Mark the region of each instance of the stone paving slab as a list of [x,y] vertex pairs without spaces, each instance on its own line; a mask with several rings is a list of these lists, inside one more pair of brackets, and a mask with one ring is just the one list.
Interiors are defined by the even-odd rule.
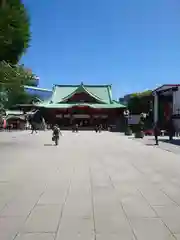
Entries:
[[113,240],[117,240],[121,239],[126,240],[136,240],[136,239],[132,233],[130,234],[126,233],[122,233],[116,234],[117,233],[113,234],[114,233],[110,234],[99,234],[99,232],[96,236],[96,240],[109,240],[109,239]]
[[126,212],[128,217],[131,218],[135,217],[144,218],[149,218],[156,217],[156,214],[146,200],[140,195],[135,195],[137,196],[133,196],[127,197],[128,198],[122,200],[122,203],[124,208]]
[[138,240],[145,240],[143,239],[150,240],[174,240],[174,238],[172,235],[161,220],[162,219],[152,218],[140,218],[132,220],[131,219],[132,226],[135,234]]
[[180,234],[175,234],[175,236],[176,240],[180,240]]
[[168,227],[171,231],[172,232],[176,234],[180,234],[180,207],[175,205],[171,206],[160,206],[154,207],[154,208],[157,213],[157,214],[163,221]]
[[62,206],[65,200],[66,194],[66,190],[62,190],[58,189],[60,190],[49,190],[45,191],[43,195],[41,197],[38,202],[38,204],[43,205],[50,205],[54,204],[57,205],[57,204]]
[[16,238],[16,240],[54,240],[55,237],[54,234],[48,233],[28,233],[24,234],[19,234]]
[[20,230],[21,226],[22,226],[25,219],[22,217],[0,217],[0,239],[3,240],[9,240],[14,239],[14,238]]
[[9,203],[5,206],[1,212],[1,216],[6,217],[15,216],[13,217],[20,216],[18,217],[24,216],[26,217],[31,211],[36,203],[37,200],[36,199],[32,200],[31,199],[27,201],[26,202],[22,200],[16,201],[16,200]]
[[41,233],[39,232],[46,233],[55,233],[57,229],[60,216],[61,212],[61,206],[57,205],[36,205],[35,207],[30,214],[30,215],[25,223],[24,228],[23,226],[22,232],[35,233]]
[[160,147],[148,146],[143,142],[130,139],[117,133],[103,132],[99,134],[84,131],[74,134],[65,130],[59,142],[59,146],[53,146],[51,140],[51,132],[47,131],[32,135],[27,132],[17,135],[12,145],[12,133],[7,133],[5,139],[1,138],[0,157],[0,240],[72,240],[80,239],[95,240],[114,240],[118,239],[129,240],[142,240],[146,239],[161,240],[178,240],[180,236],[180,164],[179,155]]
[[156,187],[150,186],[152,187],[145,186],[144,188],[140,187],[139,190],[144,198],[148,201],[151,206],[166,206],[173,205],[174,203],[165,193],[160,190],[155,188]]

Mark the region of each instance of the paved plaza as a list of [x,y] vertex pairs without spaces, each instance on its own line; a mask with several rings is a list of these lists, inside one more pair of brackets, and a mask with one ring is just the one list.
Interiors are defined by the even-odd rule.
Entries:
[[42,132],[32,135],[28,132],[6,133],[0,133],[0,240],[129,240],[180,240],[180,155],[162,148],[144,144],[142,141],[133,140],[117,133],[103,132],[99,134],[83,131],[77,134],[64,131],[58,147],[51,146],[51,132]]

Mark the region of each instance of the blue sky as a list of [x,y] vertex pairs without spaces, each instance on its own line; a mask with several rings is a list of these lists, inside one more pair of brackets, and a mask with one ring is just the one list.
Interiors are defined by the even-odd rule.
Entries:
[[40,86],[46,88],[51,88],[53,84],[76,84],[82,82],[89,84],[112,84],[114,99],[128,93],[140,91],[153,88],[160,84],[167,83],[180,83],[180,0],[69,0],[23,0],[28,9],[31,19],[31,24],[32,38],[30,47],[22,58],[21,62],[34,71],[40,78]]

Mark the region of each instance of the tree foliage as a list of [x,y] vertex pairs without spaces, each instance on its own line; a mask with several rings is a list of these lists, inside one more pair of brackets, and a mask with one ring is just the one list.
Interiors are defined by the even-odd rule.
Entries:
[[0,105],[6,108],[10,108],[12,106],[16,104],[23,103],[28,103],[32,100],[33,100],[34,96],[29,96],[24,90],[24,85],[28,85],[32,86],[36,77],[34,74],[29,71],[22,65],[11,66],[11,65],[5,62],[0,62]]
[[131,94],[131,98],[135,97],[140,98],[152,96],[152,90],[146,90],[146,91],[134,93]]
[[29,69],[25,68],[24,65],[16,65],[15,68],[15,70],[21,79],[21,84],[29,86],[34,86],[36,87],[38,83],[37,84],[37,80],[36,82],[37,78],[35,74]]
[[153,101],[152,91],[150,90],[142,92],[138,93],[136,93],[132,94],[128,102],[128,109],[129,109],[131,113],[135,114],[139,114],[143,112],[147,113],[152,109]]
[[0,0],[0,109],[8,108],[15,104],[27,102],[31,101],[32,97],[27,94],[24,90],[24,85],[36,85],[36,76],[32,72],[28,70],[22,65],[17,64],[20,58],[27,48],[28,48],[30,39],[30,24],[28,15],[25,7],[21,0]]
[[30,24],[27,12],[23,3],[19,0],[0,0],[0,61],[5,61],[12,64],[16,64],[29,45],[30,37]]

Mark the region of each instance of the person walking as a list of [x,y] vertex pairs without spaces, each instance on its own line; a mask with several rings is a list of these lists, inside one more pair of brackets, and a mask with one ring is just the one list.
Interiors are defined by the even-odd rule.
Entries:
[[180,130],[179,126],[174,127],[175,129],[175,135],[178,139],[180,135]]
[[172,141],[173,139],[174,134],[175,136],[175,129],[172,118],[170,118],[168,122],[168,127],[169,141]]
[[36,125],[33,121],[31,124],[31,131],[32,129],[31,134],[33,134],[34,132],[37,133]]
[[55,145],[58,145],[59,139],[59,135],[63,136],[62,135],[61,131],[58,125],[57,124],[53,127],[52,131],[53,129],[52,137],[52,141],[56,142],[55,143]]
[[78,133],[79,125],[77,124],[75,124],[75,132]]
[[157,121],[154,125],[154,133],[155,141],[155,145],[159,145],[159,140],[158,139],[159,133],[160,131],[158,126],[158,122]]
[[25,126],[25,130],[28,130],[29,125],[28,121],[26,121]]
[[98,130],[98,125],[96,125],[95,127],[95,131],[97,134]]
[[98,128],[99,133],[101,133],[102,129],[102,124],[100,124]]

